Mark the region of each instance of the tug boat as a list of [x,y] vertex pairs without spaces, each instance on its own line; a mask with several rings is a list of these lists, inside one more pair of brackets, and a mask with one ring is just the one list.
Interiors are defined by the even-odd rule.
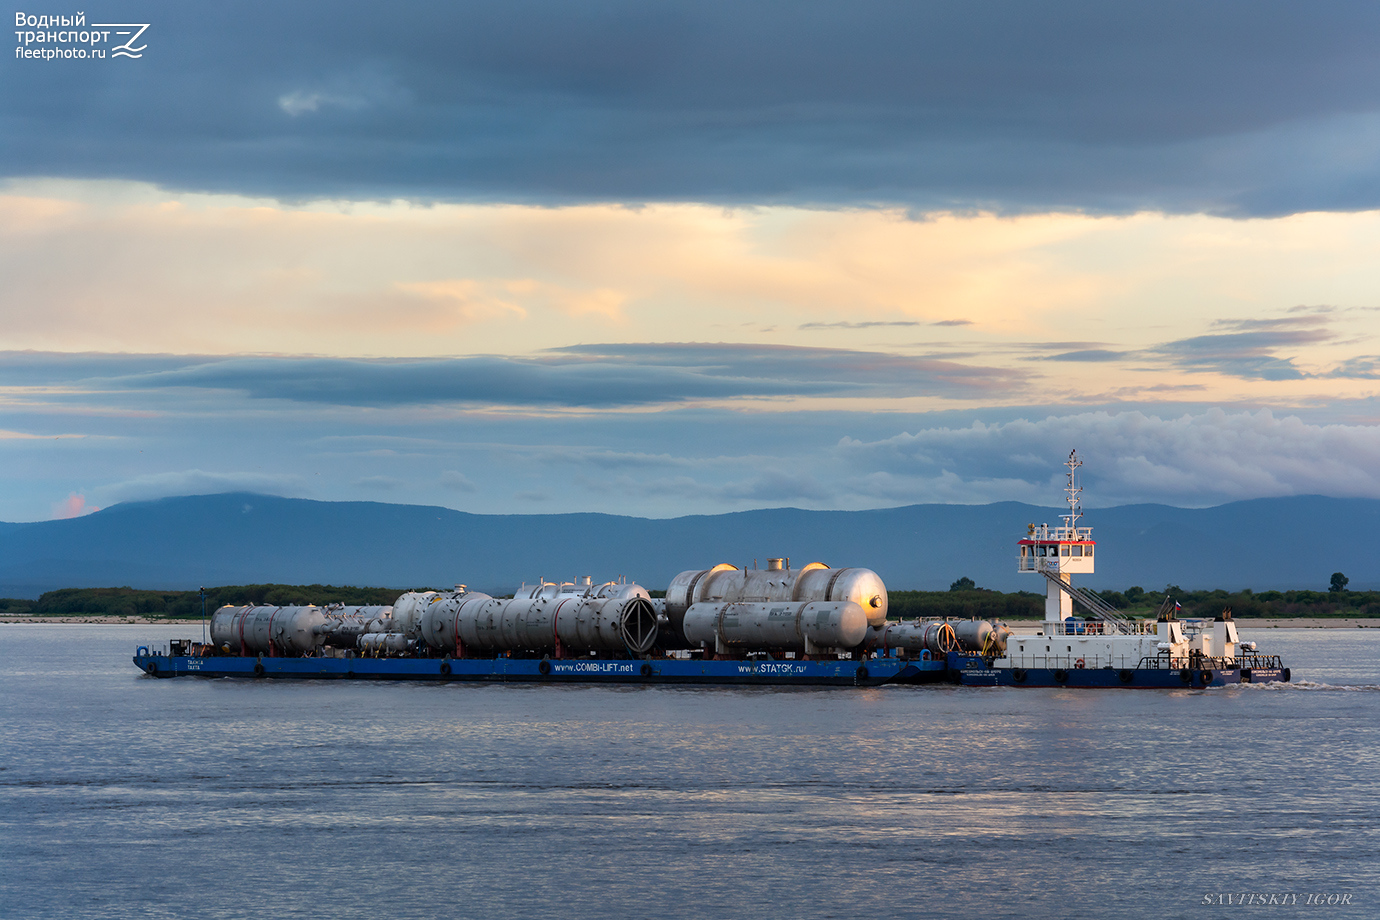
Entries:
[[[1075,450],[1069,454],[1066,493],[1069,510],[1062,526],[1028,524],[1026,536],[1018,541],[1017,572],[1038,575],[1046,580],[1045,617],[1040,631],[1031,637],[994,632],[995,640],[977,653],[957,650],[947,653],[952,680],[967,685],[1049,687],[1202,688],[1229,684],[1289,681],[1291,675],[1278,656],[1261,654],[1253,642],[1242,642],[1228,609],[1209,624],[1177,617],[1181,605],[1167,597],[1153,621],[1136,621],[1110,606],[1093,592],[1072,585],[1073,574],[1093,574],[1095,544],[1090,527],[1080,526],[1082,490],[1075,475],[1082,464]],[[1074,617],[1075,603],[1092,617]]]

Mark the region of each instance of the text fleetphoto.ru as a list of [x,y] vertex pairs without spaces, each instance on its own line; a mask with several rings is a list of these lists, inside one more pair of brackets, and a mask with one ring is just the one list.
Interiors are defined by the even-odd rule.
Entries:
[[82,10],[70,15],[32,14],[17,10],[15,14],[16,59],[52,61],[57,60],[102,60],[120,58],[139,59],[148,45],[142,39],[150,23],[88,22],[86,13]]

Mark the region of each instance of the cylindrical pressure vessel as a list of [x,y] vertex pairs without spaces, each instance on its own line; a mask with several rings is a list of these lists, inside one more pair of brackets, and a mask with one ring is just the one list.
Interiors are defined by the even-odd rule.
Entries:
[[356,648],[358,636],[368,633],[389,633],[398,631],[391,615],[393,608],[389,606],[349,606],[339,605],[323,609],[325,622],[320,632],[322,638],[320,644],[341,648]]
[[1007,627],[1000,625],[995,626],[987,620],[964,620],[951,622],[961,648],[966,651],[1004,653],[1010,631]]
[[791,650],[808,653],[826,649],[850,649],[858,646],[866,639],[868,631],[867,614],[861,606],[849,601],[835,602],[812,601],[779,603],[759,602],[720,603],[704,602],[691,605],[683,617],[684,636],[691,645],[717,648]]
[[[658,621],[646,590],[634,584],[609,583],[595,586],[543,585],[522,589],[513,599],[496,599],[479,593],[445,596],[428,607],[421,617],[420,635],[429,647],[463,653],[513,651],[550,652],[627,652],[638,656],[648,653],[656,643]],[[569,594],[551,589],[569,588]]]
[[412,638],[417,638],[420,634],[420,622],[422,614],[429,605],[442,597],[436,592],[410,592],[402,594],[394,603],[392,616],[397,630]]
[[868,648],[899,649],[910,651],[928,651],[939,654],[945,654],[959,648],[959,642],[951,625],[943,620],[918,620],[911,622],[892,622],[880,627],[869,629]]
[[676,576],[667,588],[664,611],[674,631],[683,636],[682,621],[689,606],[704,602],[735,603],[739,602],[822,601],[851,602],[863,609],[869,626],[880,626],[885,623],[888,604],[885,585],[874,571],[861,568],[832,569],[821,563],[811,563],[800,569],[781,567],[781,560],[772,559],[766,569],[741,570],[729,564],[721,564],[707,570],[685,571]]
[[311,652],[321,644],[327,620],[321,608],[313,606],[277,607],[264,606],[250,607],[225,606],[216,611],[211,620],[210,633],[213,645],[235,654],[251,655],[266,654],[299,654]]
[[413,640],[408,639],[405,635],[395,632],[371,632],[359,635],[357,644],[359,649],[367,654],[398,654],[408,651],[413,644]]

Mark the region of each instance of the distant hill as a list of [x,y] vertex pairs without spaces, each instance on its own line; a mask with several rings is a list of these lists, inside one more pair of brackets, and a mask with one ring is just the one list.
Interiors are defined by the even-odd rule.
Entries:
[[[523,582],[591,575],[597,580],[625,576],[650,588],[664,588],[677,571],[727,562],[740,566],[781,554],[798,566],[812,561],[873,568],[894,589],[942,589],[963,575],[988,588],[1044,590],[1038,577],[1015,575],[1015,543],[1031,522],[1057,523],[1058,510],[1011,502],[982,505],[923,505],[855,512],[778,509],[655,520],[599,514],[477,515],[437,507],[358,502],[323,502],[231,492],[120,504],[79,519],[0,525],[0,596],[31,597],[58,587],[128,586],[179,590],[203,585],[324,583],[395,587],[468,585],[473,589],[507,593]],[[1140,504],[1087,511],[1084,520],[1098,541],[1097,573],[1081,581],[1095,588],[1158,587],[1173,583],[1185,588],[1326,589],[1332,571],[1345,572],[1356,590],[1380,587],[1380,564],[1368,535],[1380,532],[1380,501],[1306,496],[1237,502],[1205,510]]]

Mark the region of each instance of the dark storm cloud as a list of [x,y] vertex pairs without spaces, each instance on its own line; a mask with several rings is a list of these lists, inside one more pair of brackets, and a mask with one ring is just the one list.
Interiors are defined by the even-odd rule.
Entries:
[[416,360],[303,357],[178,358],[173,356],[0,354],[0,383],[79,387],[88,394],[135,390],[222,390],[242,393],[255,398],[354,406],[387,406],[445,404],[586,407],[636,406],[710,399],[775,396],[898,397],[924,395],[967,399],[1018,391],[1026,378],[1020,373],[937,360],[828,348],[673,343],[637,345],[581,346],[551,350],[535,357],[481,356]]
[[1380,163],[1371,126],[1380,98],[1380,7],[1372,3],[1217,2],[930,2],[796,3],[504,0],[470,2],[190,4],[165,0],[112,6],[108,14],[151,22],[141,61],[8,61],[0,112],[5,174],[141,179],[176,187],[306,197],[322,195],[540,201],[675,199],[799,203],[893,202],[918,207],[1169,209],[1253,214],[1380,205]]

